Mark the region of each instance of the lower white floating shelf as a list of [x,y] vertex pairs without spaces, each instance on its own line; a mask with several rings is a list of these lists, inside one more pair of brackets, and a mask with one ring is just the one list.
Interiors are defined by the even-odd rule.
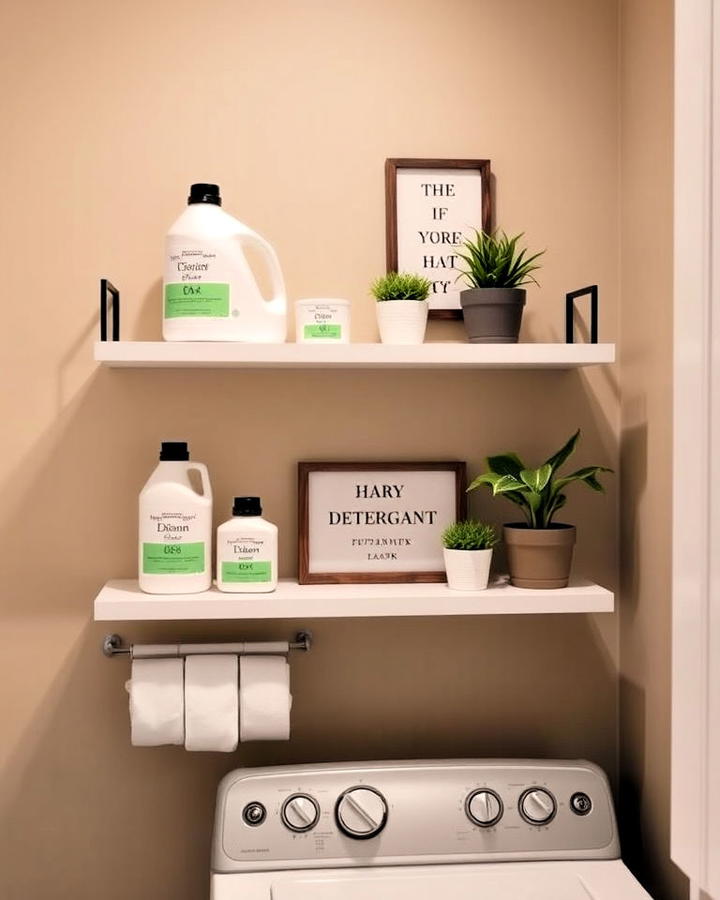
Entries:
[[450,590],[446,584],[390,584],[300,585],[293,579],[281,580],[275,592],[260,594],[229,594],[213,589],[204,593],[173,595],[152,595],[141,592],[136,579],[108,581],[95,599],[94,618],[98,621],[214,620],[424,616],[527,614],[612,612],[614,608],[614,593],[588,580],[575,579],[568,588],[553,590],[531,590],[513,587],[502,581],[495,582],[486,591],[462,592]]

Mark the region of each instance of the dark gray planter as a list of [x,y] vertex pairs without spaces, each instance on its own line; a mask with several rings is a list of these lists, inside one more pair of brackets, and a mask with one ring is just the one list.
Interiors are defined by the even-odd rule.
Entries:
[[470,343],[517,343],[521,324],[523,310],[526,300],[526,291],[521,288],[475,288],[461,291],[460,297],[466,331]]

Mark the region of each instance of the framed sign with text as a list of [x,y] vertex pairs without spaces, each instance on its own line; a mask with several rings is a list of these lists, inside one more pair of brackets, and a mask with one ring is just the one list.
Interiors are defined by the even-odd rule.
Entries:
[[466,516],[466,463],[457,461],[443,462],[299,462],[298,467],[299,491],[298,521],[299,553],[299,580],[300,584],[355,583],[442,582],[446,580],[441,541],[442,531],[451,523]]
[[444,159],[387,159],[385,165],[386,211],[386,246],[387,270],[409,272],[424,276],[432,282],[432,289],[429,299],[429,314],[431,318],[462,319],[460,303],[456,250],[465,238],[473,236],[473,229],[491,232],[493,218],[491,201],[489,160]]

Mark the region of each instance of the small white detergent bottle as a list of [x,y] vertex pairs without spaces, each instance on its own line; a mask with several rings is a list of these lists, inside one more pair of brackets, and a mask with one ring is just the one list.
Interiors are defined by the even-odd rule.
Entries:
[[[211,587],[212,493],[207,469],[204,464],[189,460],[188,444],[184,442],[162,442],[160,454],[160,462],[141,491],[139,501],[139,587],[145,592],[155,594],[193,593],[207,590]],[[192,472],[197,472],[202,492],[197,491],[190,477]]]
[[[173,224],[166,238],[163,296],[163,338],[167,341],[230,341],[260,343],[281,343],[286,341],[286,294],[283,276],[276,253],[267,241],[241,222],[222,210],[219,188],[216,184],[199,183],[191,185],[187,208]],[[247,248],[257,248],[268,269],[272,294],[267,300],[263,295],[244,252]]]
[[262,510],[260,497],[235,497],[232,511],[232,518],[220,525],[217,532],[217,586],[220,591],[243,593],[270,592],[276,590],[278,579],[278,527],[261,516]]

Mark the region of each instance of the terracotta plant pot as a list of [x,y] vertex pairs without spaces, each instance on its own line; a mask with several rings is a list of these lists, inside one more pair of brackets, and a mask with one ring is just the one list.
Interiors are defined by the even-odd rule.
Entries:
[[526,300],[526,290],[519,288],[476,288],[461,291],[460,296],[464,322],[469,341],[473,343],[517,343],[521,324],[523,310]]
[[428,301],[402,300],[376,301],[377,318],[382,344],[411,345],[422,344],[424,340],[428,313]]
[[487,589],[493,549],[477,550],[460,550],[443,548],[443,552],[448,585],[453,590],[477,591]]
[[518,587],[537,589],[551,589],[567,587],[572,563],[573,552],[576,539],[576,527],[571,525],[556,524],[546,529],[532,529],[523,523],[510,523],[503,528],[511,584]]

